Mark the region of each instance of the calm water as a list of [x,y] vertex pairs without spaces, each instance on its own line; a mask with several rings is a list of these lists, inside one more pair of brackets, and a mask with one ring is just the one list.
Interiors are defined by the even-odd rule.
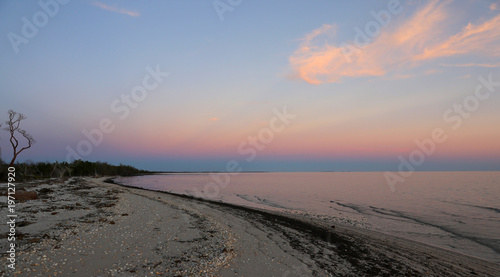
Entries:
[[305,214],[334,222],[340,222],[415,240],[498,263],[500,263],[500,172],[416,172],[402,184],[397,186],[395,192],[391,192],[381,172],[368,172],[366,173],[243,173],[230,176],[219,174],[186,174],[156,175],[115,179],[119,183],[156,190],[160,190],[203,197],[241,205]]

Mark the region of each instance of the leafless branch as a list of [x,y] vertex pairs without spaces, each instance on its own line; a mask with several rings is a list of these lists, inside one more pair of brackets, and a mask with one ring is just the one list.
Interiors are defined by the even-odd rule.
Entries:
[[[20,124],[22,120],[27,119],[24,115],[11,110],[8,111],[9,116],[9,120],[5,122],[8,126],[3,129],[10,133],[10,140],[13,150],[13,157],[10,163],[10,166],[13,166],[16,159],[19,154],[23,151],[29,148],[36,142],[35,139],[24,130],[20,128]],[[19,145],[19,141],[15,136],[16,132],[20,134],[27,140],[28,144],[27,146],[23,147],[18,151],[17,149]]]

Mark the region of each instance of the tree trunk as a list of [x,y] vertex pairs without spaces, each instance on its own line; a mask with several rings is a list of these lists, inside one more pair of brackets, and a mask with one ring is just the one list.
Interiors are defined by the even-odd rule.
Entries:
[[15,153],[9,165],[9,167],[13,167],[14,165],[15,160],[16,160],[18,153],[16,155]]

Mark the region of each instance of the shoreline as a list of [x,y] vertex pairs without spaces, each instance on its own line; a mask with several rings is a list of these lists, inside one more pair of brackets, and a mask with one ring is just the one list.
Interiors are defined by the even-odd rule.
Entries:
[[[33,212],[33,221],[60,216],[59,220],[52,225],[44,226],[43,222],[34,222],[18,229],[26,234],[28,242],[20,245],[18,274],[25,276],[37,276],[41,272],[56,272],[55,276],[67,273],[95,276],[101,274],[105,276],[161,275],[170,276],[176,274],[183,276],[193,274],[204,276],[246,276],[254,274],[281,276],[356,276],[360,275],[383,276],[398,274],[404,276],[452,276],[461,275],[500,276],[500,265],[428,245],[372,231],[338,224],[331,226],[311,218],[246,207],[167,192],[150,190],[104,182],[109,177],[97,179],[87,178],[74,185],[62,184],[36,185],[33,190],[51,189],[53,193],[35,203],[26,202],[27,206],[53,204],[57,214]],[[76,201],[85,212],[79,213],[80,209],[69,210],[74,214],[64,216],[64,211],[59,211],[61,200]],[[108,249],[101,253],[84,242],[92,241],[91,232],[103,238],[96,241]],[[131,257],[147,257],[140,260]],[[77,197],[69,195],[78,192]],[[3,267],[0,272],[7,273]],[[119,238],[126,235],[128,239]]]
[[[306,232],[317,239],[330,243],[335,242],[344,246],[339,248],[351,248],[354,246],[348,240],[342,239],[341,233],[354,237],[362,237],[367,240],[387,241],[389,240],[405,248],[411,252],[411,248],[418,248],[421,252],[429,251],[442,256],[448,259],[469,260],[473,263],[491,265],[499,271],[494,274],[500,274],[500,264],[458,252],[452,251],[433,245],[371,230],[338,223],[331,225],[318,219],[309,217],[304,215],[295,215],[276,211],[244,206],[182,194],[158,190],[152,190],[144,188],[124,185],[116,182],[111,178],[104,181],[109,183],[124,187],[167,194],[191,201],[197,201],[241,211],[262,215],[269,221],[279,221],[283,224],[289,225],[296,229],[301,229],[302,232]],[[349,247],[345,244],[351,244]],[[353,251],[349,254],[353,255]],[[355,257],[359,254],[354,254]]]
[[269,216],[277,217],[283,220],[294,221],[294,224],[299,228],[306,226],[310,229],[314,229],[318,233],[317,237],[328,237],[329,229],[331,225],[342,226],[350,230],[361,233],[365,232],[369,232],[391,237],[397,239],[407,240],[412,242],[417,243],[458,254],[462,255],[494,264],[500,264],[500,262],[490,259],[490,260],[480,256],[476,256],[466,252],[455,251],[440,244],[434,244],[424,241],[412,239],[373,229],[350,225],[342,222],[327,220],[323,220],[316,216],[305,213],[295,213],[286,211],[286,207],[281,210],[276,210],[235,204],[212,199],[203,198],[191,195],[178,193],[169,191],[158,190],[132,186],[118,183],[111,177],[104,182],[115,184],[120,186],[168,194],[174,196],[189,200],[194,200],[217,205],[224,206],[229,208],[241,210],[249,212],[265,214]]

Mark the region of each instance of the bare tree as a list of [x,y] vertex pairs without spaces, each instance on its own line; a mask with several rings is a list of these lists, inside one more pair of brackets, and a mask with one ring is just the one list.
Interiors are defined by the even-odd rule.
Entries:
[[[22,120],[27,119],[24,115],[11,110],[8,111],[9,116],[9,120],[5,122],[8,126],[3,129],[10,133],[10,141],[13,148],[13,157],[11,161],[9,166],[12,167],[18,155],[23,151],[29,148],[36,142],[35,139],[24,130],[20,128],[20,124]],[[18,150],[19,142],[15,136],[16,132],[22,135],[27,141],[28,145]]]

